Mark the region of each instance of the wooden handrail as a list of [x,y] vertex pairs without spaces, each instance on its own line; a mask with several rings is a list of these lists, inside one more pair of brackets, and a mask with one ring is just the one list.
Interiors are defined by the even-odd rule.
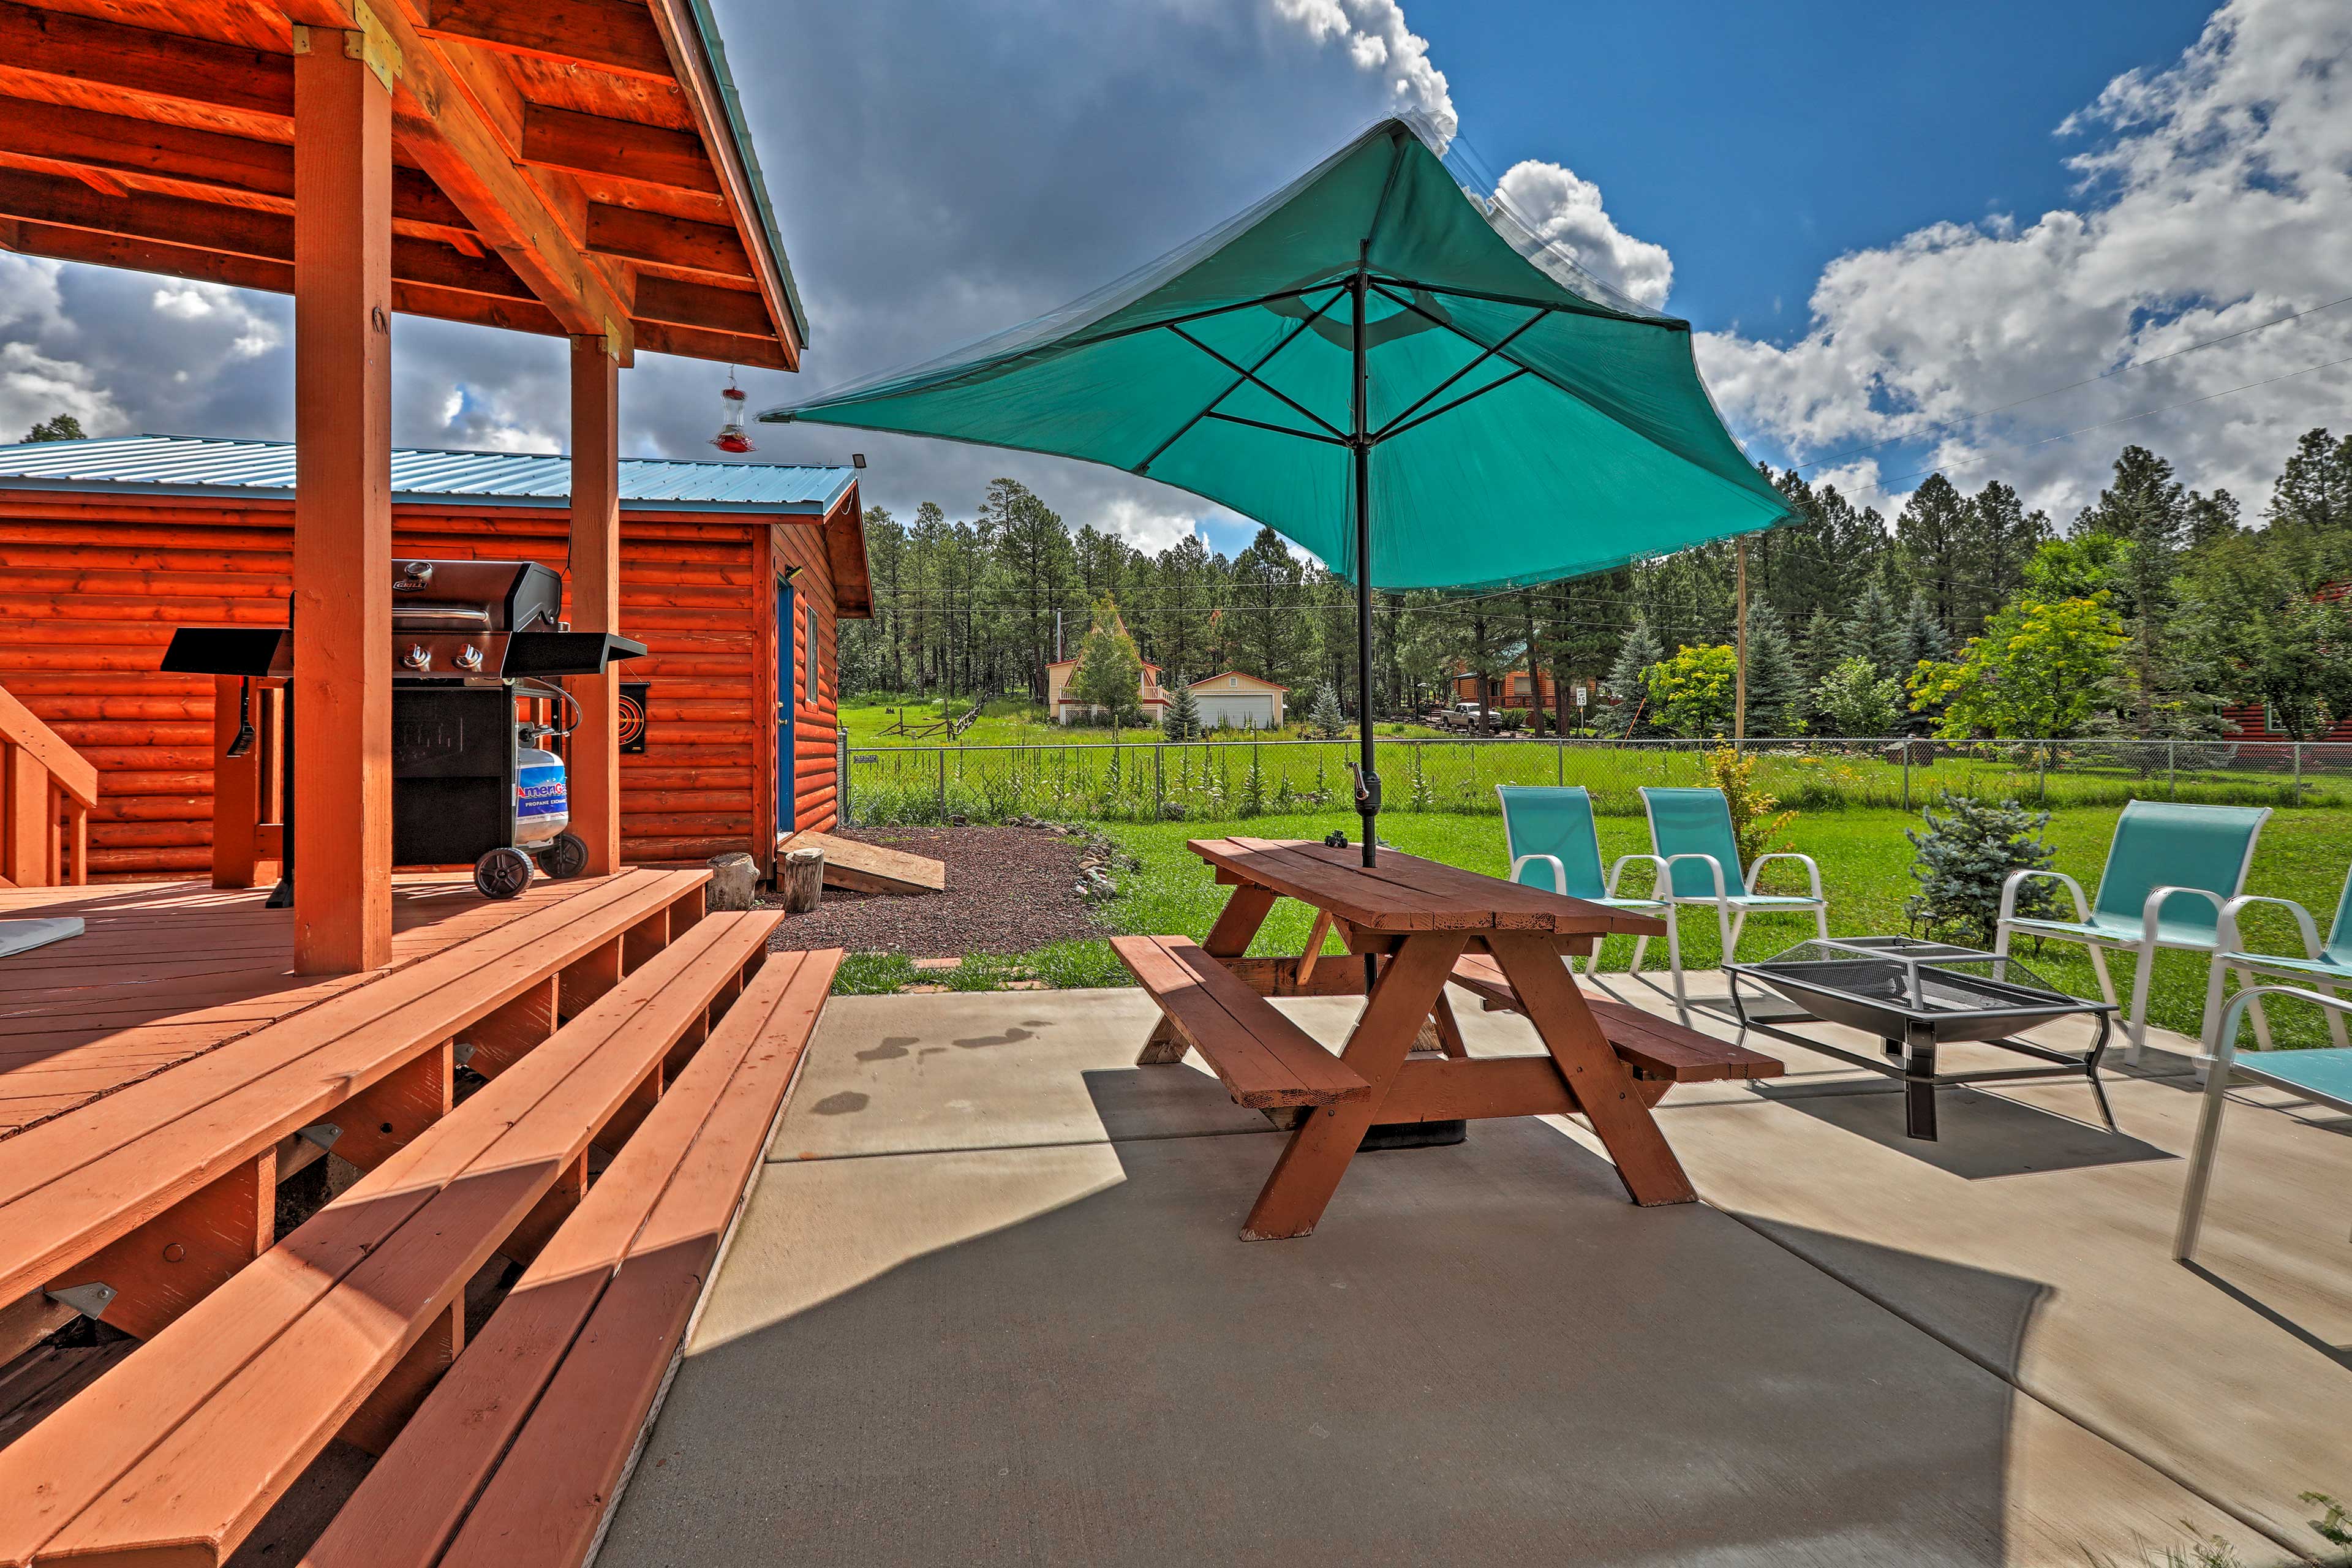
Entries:
[[88,878],[88,816],[98,802],[98,770],[12,695],[0,689],[0,878],[17,887],[86,884]]

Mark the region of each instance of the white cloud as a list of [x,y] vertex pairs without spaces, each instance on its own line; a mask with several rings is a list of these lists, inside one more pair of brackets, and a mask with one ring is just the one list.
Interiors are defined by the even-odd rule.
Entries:
[[1411,31],[1398,0],[1271,0],[1276,16],[1300,27],[1317,43],[1339,42],[1358,69],[1387,79],[1396,110],[1417,110],[1429,117],[1444,142],[1450,142],[1459,125],[1445,76],[1430,61],[1427,41]]
[[[1899,438],[1905,453],[1879,452],[1892,489],[1928,464],[1951,465],[1956,483],[2008,479],[2063,519],[2094,496],[2119,446],[2136,440],[2167,454],[2194,485],[2231,487],[2257,510],[2296,433],[2352,416],[2352,365],[2289,375],[2352,353],[2352,305],[2121,374],[2104,374],[2352,293],[2340,263],[2352,203],[2352,11],[2337,0],[2231,0],[2169,69],[2127,72],[2059,129],[2063,136],[2097,139],[2067,163],[2082,178],[2075,205],[2025,222],[1941,223],[1837,259],[1818,282],[1806,333],[1783,346],[1718,332],[1700,339],[1701,363],[1733,422],[1808,459]],[[2281,375],[2290,378],[2142,418],[2127,417]],[[1956,420],[2022,399],[2032,400],[1979,420]],[[2035,395],[2084,378],[2100,378],[2053,397]]]
[[1528,159],[1512,166],[1498,182],[1496,195],[1543,240],[1566,250],[1580,268],[1651,309],[1662,308],[1671,285],[1674,267],[1666,247],[1623,234],[1605,213],[1599,186],[1558,163]]
[[42,354],[28,342],[17,342],[0,344],[0,441],[16,441],[29,426],[60,413],[73,414],[88,435],[119,435],[130,427],[120,407],[86,365]]
[[1153,497],[1118,495],[1103,501],[1091,521],[1099,531],[1116,535],[1141,551],[1155,554],[1191,534],[1202,531],[1199,510],[1157,505]]

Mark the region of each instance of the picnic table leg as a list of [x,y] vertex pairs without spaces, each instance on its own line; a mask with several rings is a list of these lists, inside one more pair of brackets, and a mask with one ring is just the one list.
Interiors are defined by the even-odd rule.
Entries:
[[1468,1057],[1467,1047],[1448,998],[1442,989],[1432,1009],[1431,1017],[1440,1047],[1448,1058],[1464,1059]]
[[1487,945],[1523,1003],[1527,1014],[1611,1158],[1634,1203],[1644,1205],[1693,1202],[1697,1195],[1634,1085],[1630,1069],[1616,1056],[1550,942],[1538,936],[1489,932]]
[[1432,933],[1407,938],[1381,968],[1370,995],[1340,1058],[1370,1086],[1371,1093],[1363,1100],[1313,1109],[1294,1131],[1244,1225],[1244,1240],[1290,1238],[1311,1234],[1378,1111],[1422,1025],[1429,1016],[1466,941],[1460,933]]
[[[1250,884],[1235,885],[1228,902],[1201,945],[1209,955],[1221,959],[1238,957],[1245,952],[1277,898],[1271,889]],[[1165,1065],[1181,1062],[1189,1047],[1164,1015],[1154,1026],[1138,1058],[1138,1065]]]

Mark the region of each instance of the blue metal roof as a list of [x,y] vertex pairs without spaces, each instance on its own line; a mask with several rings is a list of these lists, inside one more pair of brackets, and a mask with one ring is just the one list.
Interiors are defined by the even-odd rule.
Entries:
[[[198,496],[233,494],[257,489],[291,491],[295,485],[295,447],[292,442],[215,439],[167,435],[0,445],[0,489],[115,491],[136,488],[147,493]],[[625,458],[618,465],[623,510],[755,510],[822,515],[840,501],[856,478],[853,468]],[[571,461],[561,455],[394,449],[391,481],[395,503],[456,499],[510,505],[545,505],[569,502]]]

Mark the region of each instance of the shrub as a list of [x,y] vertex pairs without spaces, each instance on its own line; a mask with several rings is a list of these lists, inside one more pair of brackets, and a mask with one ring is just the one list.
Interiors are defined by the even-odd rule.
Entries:
[[[1910,873],[1921,887],[1903,905],[1907,919],[1932,935],[1941,932],[1978,947],[1989,947],[1996,932],[2002,884],[2018,869],[2049,869],[2055,852],[2039,837],[2051,819],[2049,811],[2031,812],[2013,799],[1995,804],[1943,792],[1923,814],[1927,832],[1906,830],[1917,853]],[[2035,879],[2019,889],[2018,914],[2046,917],[2058,911],[2057,888],[2048,880]]]
[[1799,815],[1794,809],[1773,814],[1779,799],[1760,787],[1754,776],[1758,759],[1727,745],[1707,753],[1706,765],[1710,780],[1725,795],[1743,868],[1761,855],[1787,846],[1785,841],[1774,844],[1775,836]]
[[1313,700],[1307,721],[1307,728],[1313,735],[1325,740],[1337,739],[1345,731],[1346,721],[1338,694],[1330,683],[1327,682],[1320,686]]

